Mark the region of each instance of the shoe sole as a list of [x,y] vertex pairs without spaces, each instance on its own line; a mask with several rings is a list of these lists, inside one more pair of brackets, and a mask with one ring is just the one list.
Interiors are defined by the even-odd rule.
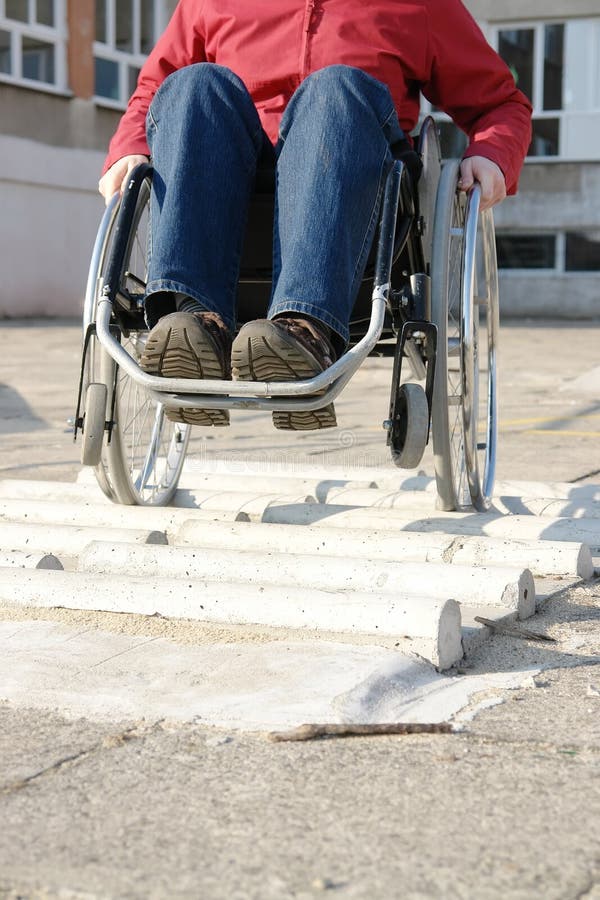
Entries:
[[[174,326],[166,321],[161,328],[161,322],[152,330],[140,359],[140,366],[146,373],[163,377],[224,380],[223,369],[210,337],[197,323],[194,316],[190,313],[190,323]],[[229,410],[204,408],[165,408],[165,415],[171,421],[190,425],[213,426],[226,426],[230,424]]]
[[[309,379],[323,371],[315,358],[308,352],[299,347],[293,339],[287,340],[285,335],[274,327],[269,327],[265,322],[261,322],[253,335],[251,326],[245,325],[243,338],[236,338],[232,348],[232,367],[238,380],[245,381],[295,381]],[[332,403],[320,409],[309,411],[274,411],[271,416],[276,429],[302,431],[336,427],[337,423],[334,405]]]

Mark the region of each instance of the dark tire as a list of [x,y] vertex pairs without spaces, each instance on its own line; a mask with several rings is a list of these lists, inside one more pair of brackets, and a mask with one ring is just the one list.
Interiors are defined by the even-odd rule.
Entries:
[[392,458],[396,466],[407,469],[415,469],[421,461],[427,444],[429,425],[429,410],[425,391],[420,385],[412,383],[405,383],[400,386],[396,403],[396,418],[392,425],[392,431],[390,444],[391,448]]
[[81,455],[81,464],[87,466],[96,466],[100,463],[105,429],[107,401],[108,393],[106,385],[101,383],[90,383],[87,388],[85,398],[82,432]]

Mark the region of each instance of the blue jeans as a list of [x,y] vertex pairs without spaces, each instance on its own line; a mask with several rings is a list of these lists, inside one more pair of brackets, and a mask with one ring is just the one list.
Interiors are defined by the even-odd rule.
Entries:
[[147,295],[160,291],[182,292],[221,316],[230,329],[235,329],[235,299],[247,213],[258,161],[276,166],[276,183],[272,289],[267,318],[284,313],[306,314],[328,325],[343,343],[347,343],[349,319],[371,247],[387,173],[393,159],[392,145],[404,138],[387,86],[358,69],[337,64],[313,73],[296,90],[283,115],[278,142],[274,148],[262,128],[254,103],[241,80],[230,69],[202,62],[173,72],[160,86],[148,111],[147,130],[155,172],[152,191],[150,253]]

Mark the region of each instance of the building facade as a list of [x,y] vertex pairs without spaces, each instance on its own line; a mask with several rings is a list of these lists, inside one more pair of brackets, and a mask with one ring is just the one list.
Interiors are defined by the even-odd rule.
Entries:
[[521,178],[518,196],[503,203],[495,212],[500,270],[501,308],[504,314],[588,318],[600,317],[600,5],[594,0],[467,0],[466,5],[479,21],[489,40],[511,67],[519,85],[533,101],[533,143]]
[[107,146],[147,52],[166,25],[177,0],[0,0],[0,317],[80,315],[90,256],[104,205],[96,187]]
[[[79,315],[93,240],[103,208],[96,186],[106,146],[133,87],[143,60],[174,9],[177,0],[0,0],[0,316]],[[503,56],[534,105],[534,137],[517,196],[506,201],[496,212],[501,280],[501,311],[506,315],[597,317],[599,313],[600,239],[600,11],[597,0],[465,0],[489,40]],[[436,113],[447,154],[460,155],[463,138],[444,117]]]

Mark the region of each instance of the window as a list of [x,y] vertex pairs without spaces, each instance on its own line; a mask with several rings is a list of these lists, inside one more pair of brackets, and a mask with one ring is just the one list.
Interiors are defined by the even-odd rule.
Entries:
[[[533,136],[528,156],[537,160],[600,160],[600,18],[576,18],[563,21],[502,24],[490,31],[490,40],[511,70],[518,87],[531,99],[534,110],[532,126]],[[443,157],[459,157],[466,145],[464,136],[446,115],[423,100],[421,115],[432,114],[439,123]]]
[[575,273],[600,272],[600,231],[595,231],[581,232],[523,233],[497,232],[496,243],[499,268],[503,270],[549,270],[562,273]]
[[0,0],[0,78],[45,89],[66,90],[66,70],[65,53],[66,37],[65,0]]
[[565,270],[569,272],[600,271],[600,231],[586,233],[578,232],[566,232],[565,237]]
[[566,22],[538,22],[519,26],[506,25],[496,28],[494,36],[497,50],[513,72],[517,85],[531,100],[534,108],[533,123],[533,137],[528,156],[538,158],[599,159],[598,135],[600,131],[600,92],[597,79],[592,73],[600,72],[600,19],[574,19]]
[[418,134],[424,118],[429,115],[433,117],[436,123],[440,144],[442,159],[461,158],[467,147],[468,141],[466,134],[452,121],[448,115],[432,105],[425,97],[421,95],[420,114],[419,123],[412,135]]
[[496,240],[499,269],[554,269],[556,257],[556,235],[536,235],[524,234],[520,235],[498,234]]
[[534,105],[533,138],[529,151],[531,156],[560,156],[560,133],[561,119],[557,112],[563,110],[564,50],[564,38],[565,24],[538,24],[532,27],[500,29],[497,34],[497,50],[513,73],[517,86],[527,95]]
[[95,94],[97,99],[110,105],[124,106],[135,89],[140,69],[164,26],[163,4],[157,0],[96,0],[96,27],[94,48],[95,64]]

